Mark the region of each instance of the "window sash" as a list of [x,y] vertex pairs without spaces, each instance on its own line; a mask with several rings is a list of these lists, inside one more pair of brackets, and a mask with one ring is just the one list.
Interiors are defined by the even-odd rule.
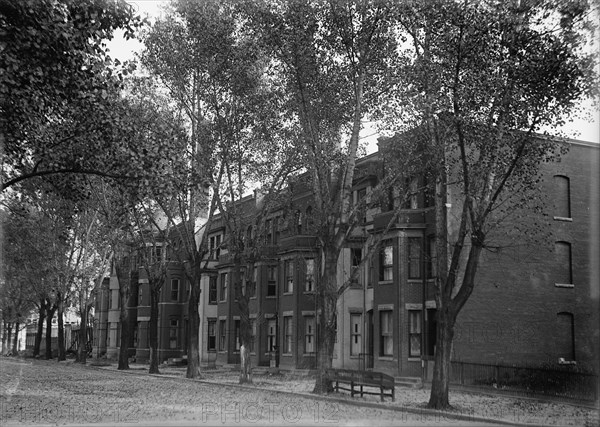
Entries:
[[380,335],[381,345],[380,354],[383,356],[393,356],[393,318],[392,311],[380,311]]
[[306,268],[305,287],[305,291],[308,292],[313,292],[314,290],[314,259],[307,259],[306,262]]
[[409,343],[409,357],[417,357],[421,356],[421,345],[422,323],[421,311],[413,310],[408,311]]
[[294,265],[292,260],[286,260],[285,263],[286,285],[286,293],[292,293],[293,291],[294,279]]
[[179,279],[172,279],[171,282],[171,300],[176,301],[178,301],[179,293],[179,289],[180,283]]
[[393,280],[393,245],[387,241],[381,249],[380,254],[380,274],[379,281],[389,281]]
[[209,279],[209,304],[216,304],[217,302],[217,293],[218,295],[217,288],[217,276],[210,276]]
[[419,279],[422,277],[421,273],[421,269],[422,239],[418,237],[411,237],[408,239],[409,249],[409,258],[408,279]]

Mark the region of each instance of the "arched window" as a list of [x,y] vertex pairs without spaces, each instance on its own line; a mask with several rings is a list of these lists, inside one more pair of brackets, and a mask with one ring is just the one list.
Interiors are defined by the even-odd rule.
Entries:
[[556,266],[557,270],[555,279],[555,283],[560,284],[573,284],[572,271],[572,262],[571,243],[562,241],[556,241],[555,244],[555,250]]
[[554,178],[555,195],[554,200],[554,216],[560,218],[571,218],[570,193],[570,180],[568,177],[561,175],[555,175]]

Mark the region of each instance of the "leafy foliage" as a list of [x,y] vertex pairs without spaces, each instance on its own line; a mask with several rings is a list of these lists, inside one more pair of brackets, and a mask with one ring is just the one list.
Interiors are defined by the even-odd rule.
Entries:
[[2,55],[0,61],[0,87],[4,156],[2,172],[3,189],[31,176],[46,176],[61,173],[89,173],[115,177],[123,172],[123,167],[114,170],[116,156],[113,149],[118,140],[113,139],[119,111],[114,111],[108,102],[118,89],[124,76],[131,72],[131,66],[126,64],[120,68],[118,61],[110,58],[105,42],[120,27],[129,39],[144,23],[134,15],[132,9],[125,1],[94,0],[78,1],[28,0],[17,2],[3,2],[0,8],[0,20],[3,34]]

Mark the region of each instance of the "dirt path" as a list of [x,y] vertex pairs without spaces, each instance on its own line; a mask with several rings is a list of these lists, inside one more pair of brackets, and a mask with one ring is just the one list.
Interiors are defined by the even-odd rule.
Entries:
[[145,375],[129,375],[118,372],[56,361],[23,361],[3,357],[0,361],[0,425],[130,425],[134,423],[145,425],[220,425],[350,425],[354,426],[371,425],[380,426],[395,425],[482,425],[479,421],[472,423],[422,414],[416,414],[379,408],[368,408],[355,405],[301,397],[270,390],[246,389],[183,380],[176,378],[161,378]]

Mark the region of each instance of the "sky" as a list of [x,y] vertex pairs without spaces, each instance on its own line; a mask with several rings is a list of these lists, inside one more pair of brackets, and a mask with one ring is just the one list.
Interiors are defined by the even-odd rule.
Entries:
[[[591,142],[600,143],[600,112],[597,107],[593,107],[590,102],[585,102],[586,108],[585,118],[575,118],[569,123],[559,130],[563,132],[567,137]],[[137,40],[125,40],[120,31],[108,44],[109,49],[112,57],[121,61],[134,59],[134,55],[142,49],[142,44]],[[152,22],[161,16],[163,7],[169,1],[159,0],[127,0],[127,2],[133,6],[140,15],[145,16]],[[375,130],[367,123],[363,132],[364,137],[368,139],[369,145],[376,142],[377,135]],[[543,129],[551,134],[556,133],[556,129]]]

